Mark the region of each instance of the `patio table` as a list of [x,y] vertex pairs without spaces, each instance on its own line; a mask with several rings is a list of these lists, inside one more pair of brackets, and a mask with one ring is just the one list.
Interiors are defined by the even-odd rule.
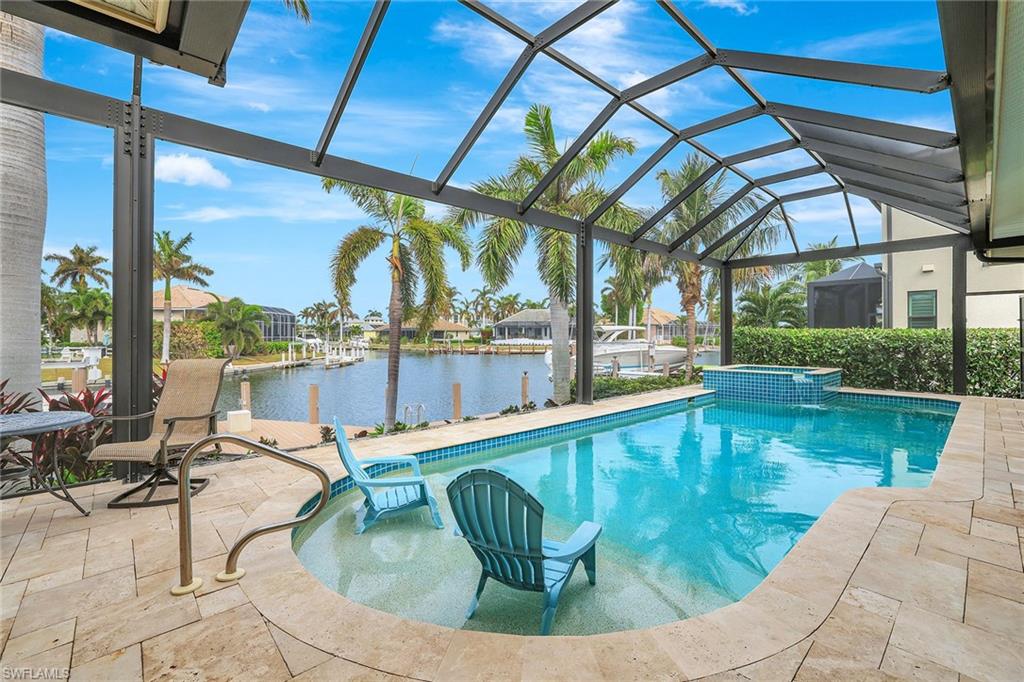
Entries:
[[[0,452],[6,449],[9,443],[20,438],[62,430],[90,422],[94,419],[91,414],[81,411],[56,411],[54,412],[32,412],[4,415],[0,415]],[[89,512],[82,507],[71,495],[59,473],[58,450],[54,447],[51,456],[52,469],[59,491],[47,483],[45,473],[39,469],[37,462],[32,458],[29,470],[29,480],[34,480],[45,490],[57,498],[70,503],[84,515],[88,516]]]

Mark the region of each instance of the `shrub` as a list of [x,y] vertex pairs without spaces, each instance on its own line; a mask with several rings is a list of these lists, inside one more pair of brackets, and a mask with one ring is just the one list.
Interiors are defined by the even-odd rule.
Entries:
[[[593,384],[594,400],[618,396],[635,394],[658,390],[673,388],[702,382],[702,374],[700,366],[695,366],[693,378],[687,382],[684,374],[672,375],[668,377],[660,376],[648,376],[632,378],[603,376],[594,377]],[[574,378],[570,385],[571,399],[576,400],[576,382]]]
[[[836,367],[843,369],[843,384],[851,387],[943,393],[952,393],[952,338],[950,330],[914,329],[778,329],[737,327],[734,332],[734,361],[738,363]],[[1020,388],[1020,349],[1017,329],[967,329],[968,394],[1003,397],[1018,397]]]
[[279,354],[288,352],[289,345],[289,341],[266,341],[258,344],[257,353],[262,354]]
[[[210,321],[174,321],[171,325],[170,343],[169,354],[171,359],[212,358],[223,356],[223,352],[219,330]],[[162,349],[163,329],[162,323],[154,324],[153,338],[153,347],[154,357],[159,358]]]

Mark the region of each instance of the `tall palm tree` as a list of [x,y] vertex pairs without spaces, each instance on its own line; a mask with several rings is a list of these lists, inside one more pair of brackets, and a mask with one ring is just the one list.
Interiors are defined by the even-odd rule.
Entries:
[[[464,230],[451,222],[432,220],[426,217],[424,204],[421,200],[324,177],[322,184],[326,192],[341,190],[372,219],[371,223],[357,227],[340,241],[332,257],[331,272],[336,296],[342,304],[348,305],[357,270],[364,260],[383,246],[387,248],[391,280],[391,287],[388,311],[389,323],[388,376],[385,397],[385,431],[394,429],[397,408],[401,331],[403,312],[417,310],[420,336],[427,334],[447,301],[450,288],[446,270],[445,246],[453,248],[460,257],[462,269],[466,269],[471,261],[471,245]],[[418,306],[415,302],[416,294],[422,283],[422,299]]]
[[[452,211],[453,218],[461,225],[485,223],[478,247],[478,262],[488,284],[497,289],[505,287],[513,277],[519,259],[528,240],[532,237],[537,255],[537,271],[540,279],[547,288],[551,314],[553,402],[561,405],[569,401],[570,360],[569,345],[569,305],[575,295],[575,239],[571,233],[552,229],[544,229],[508,218],[491,216],[459,208]],[[600,185],[601,178],[614,159],[635,152],[636,144],[632,139],[620,137],[609,131],[603,131],[596,136],[537,200],[535,207],[557,214],[582,219],[599,206],[608,194]],[[529,151],[514,161],[506,173],[474,184],[473,189],[486,195],[514,202],[522,201],[561,155],[552,121],[550,107],[534,103],[525,117],[524,130]],[[639,214],[617,202],[602,218],[602,225],[613,229],[628,230],[638,223]],[[577,334],[592,332],[589,330],[577,330]]]
[[459,318],[459,322],[468,326],[472,326],[476,324],[475,311],[475,307],[472,300],[467,297],[463,296],[460,300],[455,303],[455,309]]
[[193,240],[191,232],[176,241],[172,238],[169,231],[158,231],[154,238],[153,271],[154,279],[164,281],[163,312],[163,330],[161,362],[165,364],[170,361],[169,355],[171,326],[172,282],[176,280],[192,283],[205,287],[209,285],[205,277],[213,275],[213,269],[195,262],[187,251]]
[[[0,173],[5,181],[0,196],[0,274],[0,321],[0,380],[7,379],[9,392],[33,392],[39,383],[40,331],[40,282],[47,203],[46,162],[43,113],[0,103]],[[42,77],[44,27],[0,11],[0,66],[37,77]]]
[[258,305],[245,304],[242,299],[235,297],[227,301],[217,300],[207,305],[207,319],[213,322],[220,333],[224,351],[233,359],[254,348],[263,338],[259,323],[270,320]]
[[76,244],[70,250],[69,255],[54,253],[45,255],[45,261],[57,263],[51,276],[51,282],[60,288],[69,285],[75,289],[83,289],[87,287],[90,280],[104,288],[108,286],[108,279],[113,273],[108,269],[100,266],[109,259],[97,254],[98,246],[82,247]]
[[765,327],[801,327],[806,325],[806,300],[802,284],[796,280],[786,280],[775,285],[766,284],[757,289],[746,291],[739,297],[738,314],[738,322],[744,326]]
[[69,330],[68,317],[69,310],[68,305],[68,294],[41,281],[41,295],[40,306],[42,317],[42,327],[46,334],[51,350],[54,341],[63,339]]
[[[686,337],[687,341],[686,378],[692,378],[693,362],[696,352],[696,309],[702,303],[706,277],[714,275],[699,263],[655,256],[633,256],[631,267],[640,271],[632,276],[642,281],[651,274],[644,275],[644,269],[660,270],[664,281],[674,281],[680,296],[680,305],[686,317]],[[725,172],[706,182],[675,209],[668,218],[655,228],[652,238],[663,243],[670,243],[725,201],[732,192],[726,183]],[[701,251],[710,246],[738,223],[754,212],[765,199],[754,191],[738,201],[682,245],[692,251]],[[666,200],[677,195],[711,166],[711,161],[695,152],[685,158],[678,169],[665,169],[658,172],[657,177]],[[773,210],[739,247],[738,254],[744,255],[769,249],[778,241],[781,231],[781,215]],[[737,272],[735,284],[742,289],[764,276],[761,270],[745,269]],[[735,247],[742,237],[732,239],[724,248],[727,252]],[[630,264],[629,255],[619,258],[624,263]],[[621,251],[622,247],[613,250]]]

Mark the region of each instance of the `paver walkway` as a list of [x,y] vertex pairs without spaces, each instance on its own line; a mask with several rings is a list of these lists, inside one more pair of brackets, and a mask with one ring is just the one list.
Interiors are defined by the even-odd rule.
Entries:
[[[697,618],[646,630],[585,637],[522,637],[453,630],[404,620],[349,602],[315,581],[294,559],[286,532],[262,538],[245,550],[240,564],[250,571],[239,583],[216,583],[228,548],[245,526],[290,517],[316,487],[303,472],[263,457],[202,467],[213,481],[193,502],[194,571],[205,583],[196,594],[173,598],[168,591],[177,579],[177,506],[111,511],[104,504],[122,488],[113,482],[75,491],[93,515],[86,517],[44,495],[0,502],[0,607],[3,676],[70,670],[71,680],[242,679],[280,680],[532,678],[549,679],[853,679],[1020,680],[1024,671],[1024,401],[965,399],[931,487],[923,491],[864,490],[843,494],[758,589],[739,603]],[[578,406],[355,443],[358,455],[414,451],[631,407],[695,392],[679,389],[658,395],[622,397],[591,407]],[[342,469],[332,448],[301,452],[339,478]]]

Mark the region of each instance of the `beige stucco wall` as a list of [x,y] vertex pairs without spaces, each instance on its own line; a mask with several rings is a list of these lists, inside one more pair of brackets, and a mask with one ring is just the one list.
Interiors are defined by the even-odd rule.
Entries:
[[[892,282],[892,327],[907,327],[907,298],[910,291],[937,290],[937,326],[944,329],[951,326],[952,307],[951,303],[952,273],[951,248],[893,254],[882,259],[883,267]],[[967,259],[967,323],[969,327],[1014,327],[1018,326],[1019,294],[969,295],[974,293],[1012,290],[1024,290],[1024,264],[985,264],[969,253]],[[883,234],[894,240],[949,233],[946,229],[896,209],[882,208]]]

